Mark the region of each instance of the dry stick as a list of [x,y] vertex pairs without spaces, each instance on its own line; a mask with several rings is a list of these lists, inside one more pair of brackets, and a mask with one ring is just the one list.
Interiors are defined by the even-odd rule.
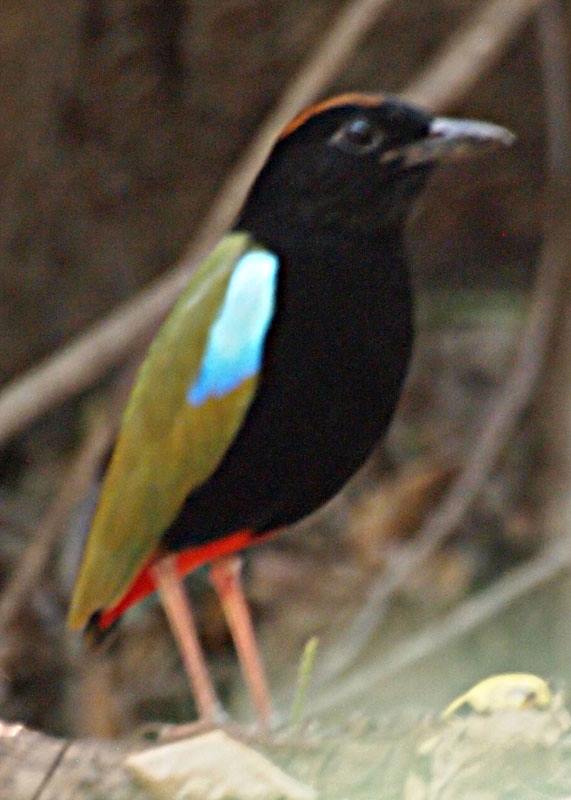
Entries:
[[451,37],[437,57],[428,67],[403,93],[407,98],[435,110],[440,109],[444,106],[451,107],[466,96],[467,92],[480,78],[483,72],[489,69],[502,53],[519,28],[541,4],[543,0],[493,0],[486,3],[472,15],[468,22]]
[[356,670],[354,674],[345,678],[339,686],[320,693],[319,697],[311,705],[311,715],[320,714],[350,703],[354,706],[355,702],[368,693],[374,694],[380,685],[400,676],[403,670],[412,667],[422,660],[442,651],[446,646],[497,616],[515,602],[559,576],[571,567],[571,537],[566,535],[524,565],[511,570],[492,585],[464,602],[443,617],[426,626],[419,632],[393,647],[380,664],[376,663],[367,668]]
[[[552,187],[552,195],[562,195],[561,200],[566,203],[570,202],[569,182],[571,178],[571,104],[570,100],[571,78],[565,4],[562,0],[547,0],[541,6],[538,13],[538,22],[543,89],[547,122],[547,141],[548,163]],[[560,198],[556,196],[550,198],[553,205],[557,208]]]
[[[327,656],[325,668],[316,678],[316,682],[332,681],[354,663],[378,629],[390,599],[454,531],[478,493],[529,400],[540,373],[552,327],[551,317],[557,305],[559,289],[568,267],[571,250],[571,223],[566,219],[554,227],[544,249],[535,290],[535,300],[516,367],[482,426],[482,433],[477,441],[474,454],[445,499],[421,528],[417,542],[404,548],[388,574],[384,574],[373,587],[365,604],[343,638]],[[442,621],[437,622],[390,651],[378,671],[378,681],[394,676],[398,668],[407,666],[436,650],[445,641],[452,640],[455,624],[457,637],[501,611],[506,605],[554,576],[569,566],[570,552],[564,560],[560,557],[563,547],[558,543],[525,566],[510,572],[488,591],[463,604]],[[328,688],[323,694],[325,698],[314,711],[341,699],[337,691]],[[427,647],[427,638],[435,636],[432,648]],[[565,547],[570,547],[566,538]]]
[[[540,524],[555,535],[566,531],[571,521],[571,497],[569,490],[571,475],[571,407],[568,402],[571,391],[571,280],[571,262],[567,281],[562,294],[562,302],[567,308],[559,316],[554,341],[547,359],[545,380],[534,404],[532,421],[538,426],[542,437],[543,458],[535,470],[537,496],[541,498],[540,511]],[[560,100],[565,90],[561,85],[570,69],[560,70],[550,57],[551,51],[565,52],[566,41],[571,34],[571,16],[566,9],[566,0],[545,3],[539,12],[543,31],[541,55],[544,65],[545,102],[548,120],[556,116],[562,120],[558,130],[549,136],[550,162],[558,172],[563,204],[567,204],[569,220],[571,218],[571,176],[571,152],[569,139],[571,104],[561,105]]]
[[69,517],[70,510],[86,493],[92,481],[94,473],[104,453],[111,443],[116,427],[107,420],[97,422],[67,472],[59,492],[45,514],[38,528],[38,532],[25,552],[0,599],[0,631],[5,630],[15,621],[21,607],[29,600],[37,586],[48,558]]
[[198,240],[207,249],[232,223],[243,202],[251,183],[266,159],[277,134],[299,110],[307,105],[335,78],[361,39],[372,26],[384,9],[390,4],[391,0],[353,0],[343,8],[313,54],[302,66],[287,87],[284,93],[260,127],[249,145],[223,185],[210,211],[205,226],[207,233],[199,234]]
[[[571,232],[567,210],[569,202],[563,204],[559,184],[564,182],[561,169],[570,162],[564,154],[571,140],[568,92],[569,82],[566,54],[553,36],[553,19],[549,17],[550,25],[540,24],[543,53],[542,68],[547,104],[549,151],[551,182],[551,214],[547,214],[546,237],[538,270],[528,319],[522,338],[514,369],[485,416],[471,456],[445,498],[422,526],[415,543],[403,549],[387,574],[383,575],[372,587],[366,601],[343,640],[335,646],[335,652],[327,661],[319,680],[332,680],[353,664],[376,631],[390,599],[456,529],[475,500],[530,400],[542,371],[563,294],[562,289],[569,264],[571,249]],[[443,79],[448,72],[440,66],[434,72]],[[473,39],[472,33],[467,30],[466,40]],[[432,80],[426,75],[425,83],[431,86]],[[451,54],[451,66],[458,61]],[[492,3],[498,11],[503,4]]]
[[185,286],[194,267],[232,223],[255,176],[265,159],[277,131],[302,107],[311,101],[337,74],[359,41],[389,4],[391,0],[352,0],[343,8],[311,57],[300,69],[223,185],[187,255],[174,270],[42,363],[8,385],[0,395],[0,444],[54,406],[90,386],[109,369],[142,346],[168,311],[177,296]]
[[59,537],[66,529],[72,512],[86,496],[93,483],[97,471],[116,434],[121,413],[130,389],[136,364],[131,362],[115,382],[105,409],[94,418],[80,448],[60,485],[58,493],[42,518],[21,558],[17,569],[0,597],[0,632],[7,629],[15,620],[21,608],[26,604],[40,581],[46,564]]

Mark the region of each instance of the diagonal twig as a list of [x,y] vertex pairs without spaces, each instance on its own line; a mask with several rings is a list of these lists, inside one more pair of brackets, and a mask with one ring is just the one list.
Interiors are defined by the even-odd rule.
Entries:
[[412,101],[420,103],[434,110],[452,106],[463,99],[469,90],[498,59],[521,26],[541,4],[544,0],[492,0],[483,4],[457,32],[451,36],[437,57],[412,83],[403,94]]
[[428,518],[412,544],[403,548],[388,574],[383,574],[373,585],[363,606],[325,663],[319,682],[330,681],[349,668],[357,659],[378,628],[390,599],[456,529],[475,500],[530,400],[539,378],[550,338],[554,313],[561,295],[559,289],[565,276],[571,251],[571,231],[568,221],[564,220],[554,228],[545,245],[538,274],[532,307],[515,366],[483,421],[472,455],[466,463],[460,475],[442,502]]
[[14,623],[20,610],[30,598],[37,587],[49,557],[68,520],[70,511],[79,500],[85,496],[105,452],[111,444],[115,429],[114,422],[107,417],[96,422],[69,468],[59,491],[41,520],[36,534],[32,539],[0,598],[0,632],[5,631]]
[[341,704],[355,703],[367,692],[374,692],[380,685],[400,676],[404,670],[412,667],[424,659],[443,651],[445,647],[498,616],[512,604],[567,572],[571,566],[571,536],[565,535],[525,564],[510,570],[490,586],[464,601],[442,617],[432,622],[393,647],[381,661],[368,668],[357,670],[337,687],[328,687],[311,704],[311,714],[315,715],[339,708]]
[[120,417],[131,385],[136,364],[131,362],[115,381],[109,393],[104,409],[91,412],[88,429],[52,501],[43,515],[19,560],[18,565],[0,596],[0,635],[15,622],[20,611],[30,599],[40,582],[50,557],[61,535],[66,531],[73,511],[79,508],[93,486],[97,473],[110,449],[118,429]]

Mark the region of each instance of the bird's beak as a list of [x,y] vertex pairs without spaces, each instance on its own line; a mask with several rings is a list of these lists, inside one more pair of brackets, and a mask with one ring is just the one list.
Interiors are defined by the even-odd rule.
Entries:
[[457,160],[469,157],[480,151],[496,149],[512,145],[516,138],[508,129],[486,122],[440,117],[436,117],[431,122],[428,135],[423,138],[404,146],[385,152],[381,157],[381,162],[385,163],[394,161],[398,163],[399,168],[410,168],[443,160]]

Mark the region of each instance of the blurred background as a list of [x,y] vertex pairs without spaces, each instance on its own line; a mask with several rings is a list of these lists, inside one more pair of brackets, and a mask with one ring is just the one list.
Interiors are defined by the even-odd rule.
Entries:
[[[479,678],[498,671],[533,671],[562,685],[571,679],[571,591],[562,544],[570,529],[571,460],[569,289],[567,179],[569,10],[565,2],[458,0],[359,1],[315,0],[78,0],[63,2],[4,0],[0,13],[0,381],[0,717],[68,736],[125,734],[144,721],[187,721],[195,712],[162,613],[152,598],[128,614],[106,655],[87,661],[77,638],[65,632],[64,619],[77,556],[78,509],[84,508],[136,362],[175,294],[167,285],[174,264],[192,265],[192,244],[218,236],[228,219],[212,213],[222,188],[236,208],[242,189],[226,182],[259,128],[293,114],[296,102],[350,89],[402,93],[440,112],[484,119],[512,128],[519,140],[511,150],[436,172],[409,222],[409,241],[417,304],[418,337],[414,365],[390,436],[340,498],[277,540],[247,553],[246,580],[280,716],[287,717],[302,649],[312,635],[321,640],[304,713],[334,723],[357,711],[375,718],[405,710],[436,710]],[[188,579],[210,662],[225,701],[239,719],[251,718],[227,632],[205,574]],[[52,359],[81,336],[93,349],[73,350],[65,366]],[[17,383],[43,362],[39,383]],[[336,29],[334,52],[314,65]],[[156,301],[148,315],[142,305],[147,287]],[[96,322],[109,337],[91,339]],[[117,328],[105,327],[112,311]]]

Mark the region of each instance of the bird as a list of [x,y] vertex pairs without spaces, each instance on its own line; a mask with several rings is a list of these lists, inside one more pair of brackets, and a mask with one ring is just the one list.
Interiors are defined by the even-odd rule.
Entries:
[[267,729],[272,717],[270,694],[241,580],[240,551],[273,536],[315,510],[335,495],[363,464],[390,424],[405,380],[413,343],[413,298],[403,234],[406,220],[429,175],[440,162],[455,162],[483,151],[510,145],[515,137],[507,129],[490,123],[439,117],[400,98],[380,93],[350,92],[324,100],[301,111],[279,134],[244,203],[235,225],[198,267],[154,339],[134,381],[102,486],[71,599],[68,626],[105,633],[135,603],[156,590],[178,646],[201,720],[211,724],[220,718],[221,710],[181,579],[199,566],[210,563],[210,576],[224,611],[259,724]]

